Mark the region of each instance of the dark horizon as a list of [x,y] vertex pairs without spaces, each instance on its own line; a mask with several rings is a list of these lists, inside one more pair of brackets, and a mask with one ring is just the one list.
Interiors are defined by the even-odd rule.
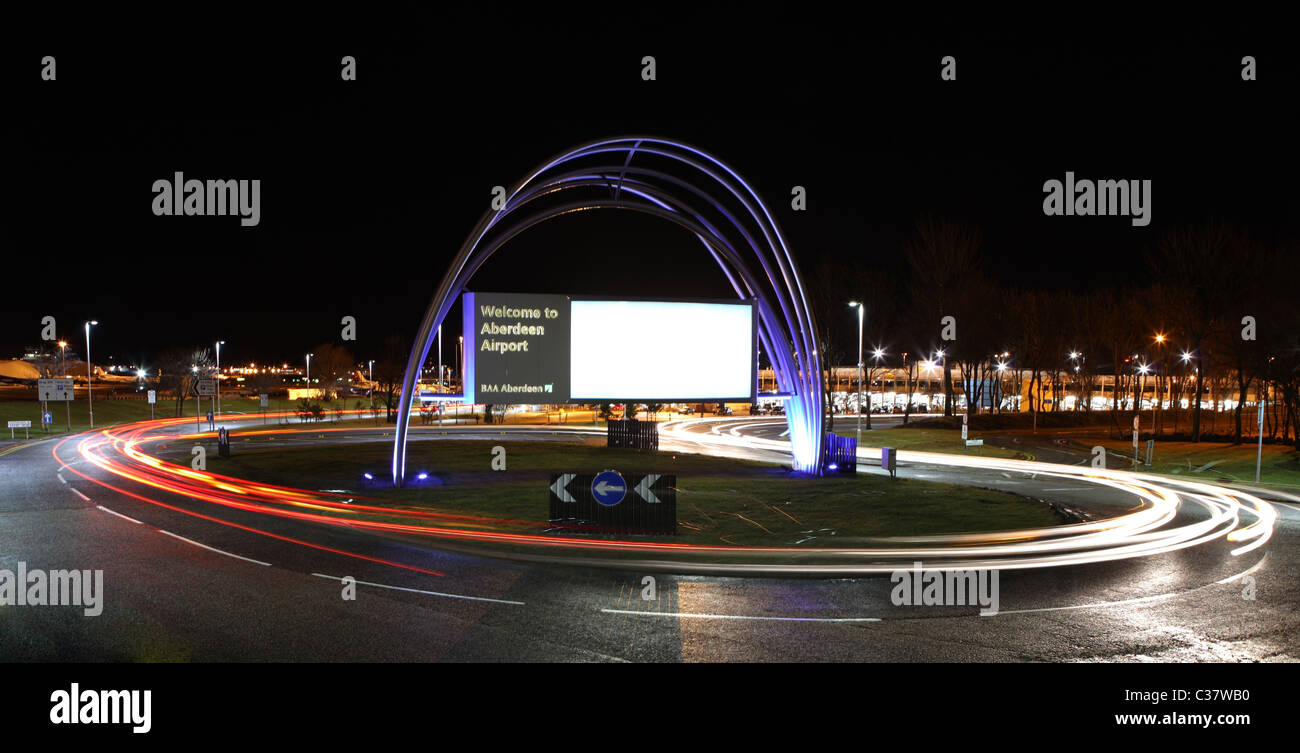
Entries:
[[[654,47],[661,80],[640,82],[638,53],[619,74],[606,62],[517,35],[529,67],[523,75],[508,61],[490,61],[452,81],[435,73],[454,53],[411,46],[415,31],[389,32],[391,45],[358,51],[360,76],[352,89],[337,81],[336,43],[327,35],[316,56],[287,52],[255,34],[235,59],[194,61],[183,75],[165,66],[143,81],[127,73],[150,68],[148,50],[119,52],[112,72],[95,66],[91,52],[60,52],[58,90],[25,79],[16,86],[32,104],[8,124],[17,168],[6,189],[10,275],[0,345],[7,358],[38,342],[41,316],[56,316],[60,334],[80,343],[82,321],[98,319],[91,350],[97,360],[148,361],[161,349],[224,341],[223,363],[286,361],[338,336],[343,315],[357,317],[358,341],[346,344],[359,360],[371,356],[390,332],[412,333],[451,257],[487,207],[492,185],[510,185],[545,158],[586,140],[630,133],[663,135],[693,143],[729,162],[769,202],[806,276],[819,264],[867,267],[903,289],[908,273],[902,246],[925,214],[965,221],[981,229],[983,270],[999,286],[1062,292],[1148,286],[1160,276],[1144,259],[1168,230],[1222,218],[1272,246],[1296,243],[1300,191],[1286,168],[1296,157],[1277,94],[1284,83],[1275,58],[1254,83],[1237,78],[1241,48],[1279,49],[1243,31],[1191,29],[1141,48],[1135,31],[1111,35],[1095,61],[1082,43],[1019,45],[1013,34],[878,35],[848,47],[846,34],[797,25],[784,54],[755,57],[745,41],[725,38],[710,50],[695,36],[641,28],[628,47]],[[688,234],[668,223],[623,212],[596,212],[547,222],[512,241],[475,276],[475,290],[716,298],[732,294],[719,271]],[[259,178],[263,185],[261,223],[245,229],[232,217],[154,217],[150,185],[178,170],[193,178]],[[1126,217],[1047,217],[1042,213],[1043,183],[1069,172],[1088,179],[1150,179],[1153,186],[1151,225],[1134,228]],[[938,82],[940,50],[959,57],[958,82]],[[807,188],[808,211],[791,211],[790,189]],[[205,118],[198,105],[214,99],[237,105]],[[804,60],[817,75],[806,81],[788,60]],[[853,321],[829,325],[846,337]]]

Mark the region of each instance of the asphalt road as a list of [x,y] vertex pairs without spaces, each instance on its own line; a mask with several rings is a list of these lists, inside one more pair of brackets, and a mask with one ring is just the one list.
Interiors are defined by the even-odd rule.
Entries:
[[[1294,579],[1299,509],[1282,504],[1271,541],[1238,557],[1222,539],[1142,558],[1000,573],[999,614],[981,617],[977,606],[893,606],[889,577],[725,577],[508,560],[463,553],[433,542],[222,508],[116,476],[86,461],[75,440],[27,445],[0,456],[0,568],[103,570],[103,612],[94,618],[71,606],[0,606],[0,660],[13,661],[1083,661],[1296,660],[1300,654],[1300,591]],[[910,464],[901,474],[985,486],[1060,501],[1077,509],[1133,501],[1127,492],[1024,474]],[[742,436],[780,436],[780,423],[768,420],[728,422]],[[355,600],[342,599],[344,575],[357,579]],[[503,429],[459,427],[458,436]],[[654,599],[644,599],[646,577],[654,578]],[[702,421],[692,430],[707,433],[717,424]]]

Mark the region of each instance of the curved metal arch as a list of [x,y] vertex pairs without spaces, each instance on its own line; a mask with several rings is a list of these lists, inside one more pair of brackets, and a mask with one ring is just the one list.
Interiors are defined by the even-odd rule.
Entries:
[[[405,450],[411,406],[420,368],[448,311],[479,267],[503,244],[528,228],[562,214],[605,208],[631,209],[667,219],[695,234],[721,267],[739,297],[757,299],[761,337],[782,390],[790,395],[787,413],[795,469],[819,474],[822,460],[822,399],[819,356],[816,350],[815,323],[796,264],[771,213],[753,189],[730,167],[703,151],[684,143],[656,137],[636,136],[600,140],[580,145],[541,164],[512,188],[502,209],[487,211],[475,225],[442,280],[420,324],[405,371],[392,464],[394,483],[400,487],[405,475]],[[506,218],[535,202],[560,191],[607,189],[613,198],[571,202],[530,215],[521,222],[505,223]],[[698,187],[694,181],[632,163],[639,153],[689,168],[714,186],[712,191]],[[572,169],[564,174],[547,176],[553,169],[577,160],[606,155],[622,155],[621,164]],[[714,222],[684,200],[679,191],[704,201],[716,216]],[[736,213],[724,204],[728,197],[745,211]],[[744,250],[754,257],[747,263]]]

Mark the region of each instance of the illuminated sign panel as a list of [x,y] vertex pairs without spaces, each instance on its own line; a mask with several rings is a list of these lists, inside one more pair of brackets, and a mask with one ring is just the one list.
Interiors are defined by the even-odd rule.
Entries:
[[751,400],[755,391],[755,315],[752,303],[580,300],[571,300],[572,319],[570,365],[572,401],[591,402],[623,399],[668,402],[694,400]]
[[464,381],[466,402],[492,404],[557,404],[569,401],[569,298],[559,295],[468,293],[463,298],[466,352]]
[[588,299],[554,295],[466,293],[463,300],[466,350],[464,368],[465,402],[499,404],[557,404],[575,402],[645,401],[649,402],[753,400],[756,381],[756,315],[752,301],[661,301]]

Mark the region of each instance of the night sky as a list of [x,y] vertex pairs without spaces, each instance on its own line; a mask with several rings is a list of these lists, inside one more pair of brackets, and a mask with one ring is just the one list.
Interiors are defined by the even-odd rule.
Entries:
[[[1293,101],[1300,81],[1286,46],[1264,31],[1226,23],[1134,30],[1080,22],[982,31],[957,23],[882,21],[870,29],[839,19],[773,17],[761,27],[679,12],[595,22],[574,17],[512,17],[504,29],[481,16],[393,12],[366,22],[201,18],[163,35],[115,15],[132,33],[91,36],[93,17],[78,34],[51,19],[34,20],[3,49],[6,92],[4,270],[0,357],[15,357],[39,339],[40,317],[51,314],[81,351],[81,321],[96,317],[95,361],[145,362],[162,348],[224,341],[223,362],[298,360],[317,343],[336,341],[344,314],[358,319],[357,359],[370,358],[390,331],[412,334],[448,262],[489,203],[492,185],[510,185],[543,159],[589,139],[633,133],[671,136],[707,149],[747,176],[771,205],[801,263],[827,256],[902,279],[902,244],[923,212],[963,219],[981,227],[988,274],[1003,283],[1078,291],[1123,280],[1141,285],[1154,274],[1136,259],[1168,228],[1221,216],[1264,238],[1295,238],[1300,209]],[[628,212],[599,212],[553,220],[515,239],[477,275],[476,290],[620,295],[730,296],[725,280],[694,239],[672,224]],[[1081,177],[1153,180],[1153,222],[1134,228],[1127,218],[1045,217],[1042,183],[1069,170]],[[261,225],[243,229],[233,217],[154,217],[151,183],[178,170],[193,178],[260,178]],[[339,57],[358,57],[358,81],[339,81]],[[1240,81],[1240,57],[1259,59],[1260,81]],[[939,81],[939,59],[957,56],[958,81]],[[39,60],[56,54],[58,81],[39,81]],[[790,210],[790,188],[808,188],[808,212]],[[657,57],[658,81],[640,80],[640,58]]]

